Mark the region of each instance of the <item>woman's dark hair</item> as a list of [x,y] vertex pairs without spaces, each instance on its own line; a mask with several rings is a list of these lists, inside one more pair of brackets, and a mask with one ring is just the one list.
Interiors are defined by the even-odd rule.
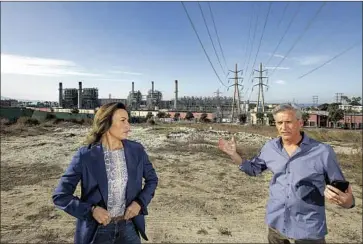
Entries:
[[126,106],[122,103],[118,102],[118,103],[114,102],[113,103],[109,103],[102,106],[98,109],[94,117],[93,124],[91,130],[87,136],[85,142],[86,145],[91,145],[96,143],[100,141],[103,135],[104,134],[109,130],[112,124],[112,118],[116,110],[121,109],[122,109],[126,110]]

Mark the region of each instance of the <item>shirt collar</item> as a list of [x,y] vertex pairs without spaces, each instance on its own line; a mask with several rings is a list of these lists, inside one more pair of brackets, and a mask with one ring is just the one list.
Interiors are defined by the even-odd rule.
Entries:
[[[302,145],[306,145],[310,144],[310,139],[306,133],[302,131],[300,133],[302,137],[302,138],[299,144],[299,147],[302,147]],[[276,142],[276,146],[281,150],[283,149],[282,139],[281,136],[277,138]]]

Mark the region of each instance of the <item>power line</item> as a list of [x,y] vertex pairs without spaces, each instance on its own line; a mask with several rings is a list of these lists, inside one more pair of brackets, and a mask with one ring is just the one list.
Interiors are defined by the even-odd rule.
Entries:
[[244,71],[245,71],[244,74],[243,78],[244,77],[245,79],[245,75],[246,76],[249,65],[252,52],[254,44],[254,42],[256,34],[257,27],[259,15],[259,13],[257,13],[254,31],[253,37],[249,54],[247,65]]
[[206,27],[208,34],[212,44],[212,46],[216,55],[218,62],[219,63],[222,70],[225,76],[226,74],[226,73],[220,61],[219,57],[215,48],[214,43],[212,38],[206,21],[201,5],[199,1],[198,0],[198,5],[201,12],[202,17],[204,21],[204,23]]
[[186,8],[183,2],[181,2],[182,5],[189,20],[196,35],[201,45],[208,60],[210,64],[214,71],[214,72],[218,79],[221,84],[225,87],[227,86],[222,82],[222,81],[215,69],[205,49],[203,43],[202,43],[200,38],[194,25]]
[[279,28],[282,21],[285,15],[287,9],[290,3],[291,2],[287,2],[287,3],[284,8],[282,16],[278,24],[276,29],[278,29]]
[[255,86],[252,86],[250,93],[248,97],[248,99],[249,101],[253,92],[253,87]]
[[328,64],[335,59],[344,54],[355,47],[356,46],[360,44],[361,44],[362,40],[360,40],[360,41],[354,44],[348,48],[344,50],[338,54],[336,55],[332,58],[321,65],[300,76],[300,77],[297,78],[300,79],[317,70],[321,68],[327,64]]
[[221,49],[222,56],[224,60],[225,66],[228,67],[224,54],[220,40],[217,30],[216,25],[214,19],[214,18],[211,7],[209,1],[208,4],[210,12],[214,27],[216,34],[220,49]]
[[283,40],[290,28],[297,15],[298,11],[299,11],[301,6],[301,2],[300,2],[295,12],[294,13],[293,17],[290,21],[287,28],[278,43],[272,54],[266,63],[265,67],[266,66],[267,66],[271,60],[273,56],[274,56]]
[[323,2],[321,6],[319,8],[315,14],[309,21],[307,25],[301,34],[296,40],[293,44],[292,46],[284,56],[279,63],[274,69],[270,75],[270,78],[273,75],[276,70],[282,63],[290,53],[296,45],[304,35],[310,27],[323,8],[326,4],[326,2]]
[[[267,22],[271,8],[272,4],[272,2],[269,2],[268,12],[267,13],[264,24],[261,36],[259,43],[259,44],[255,58],[253,63],[252,68],[254,68],[255,64],[256,64],[257,56],[258,56],[261,45],[261,44],[264,34],[267,23]],[[253,73],[253,70],[252,71],[249,78],[247,79],[250,79]]]
[[242,67],[246,67],[247,62],[247,58],[246,58],[248,50],[248,46],[250,42],[251,30],[252,23],[253,17],[253,12],[254,8],[252,7],[255,5],[251,5],[251,14],[249,24],[249,28],[247,41],[245,54],[244,57],[244,63]]

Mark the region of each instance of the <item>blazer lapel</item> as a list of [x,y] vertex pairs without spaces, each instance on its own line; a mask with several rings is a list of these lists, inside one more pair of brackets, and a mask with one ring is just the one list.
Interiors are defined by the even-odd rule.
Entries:
[[91,166],[94,170],[93,174],[97,180],[100,191],[105,203],[105,204],[107,208],[108,194],[108,183],[106,170],[104,157],[103,148],[101,144],[96,144],[92,149],[91,154],[92,162]]
[[130,185],[132,181],[130,175],[133,175],[130,173],[134,170],[132,166],[132,152],[130,146],[130,144],[126,141],[128,140],[122,140],[123,145],[124,149],[124,151],[126,163],[128,175],[128,179],[126,189],[126,195],[125,197],[127,201],[128,199],[128,197],[131,185]]

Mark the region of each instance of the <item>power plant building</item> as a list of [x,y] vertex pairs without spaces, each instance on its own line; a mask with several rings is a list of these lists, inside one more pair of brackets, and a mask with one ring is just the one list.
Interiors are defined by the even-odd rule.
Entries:
[[113,102],[122,102],[131,110],[154,110],[165,109],[171,111],[189,111],[194,112],[217,113],[225,116],[231,112],[233,100],[233,97],[192,97],[188,96],[178,97],[178,80],[175,80],[175,88],[174,92],[175,96],[173,100],[163,100],[163,95],[161,91],[154,89],[154,81],[151,82],[151,88],[145,96],[139,90],[135,90],[135,85],[132,81],[132,89],[129,93],[126,99],[116,98],[111,98],[111,93],[108,98],[98,98],[98,88],[82,88],[82,82],[79,82],[79,86],[78,89],[74,88],[69,88],[63,89],[62,83],[59,83],[59,103],[60,107],[67,108],[90,109],[94,109],[102,105]]
[[79,86],[78,89],[74,88],[69,88],[63,89],[63,87],[62,83],[59,83],[59,106],[63,108],[74,109],[72,108],[85,109],[93,109],[99,106],[98,93],[98,89],[96,88],[82,88],[82,82],[79,82]]

